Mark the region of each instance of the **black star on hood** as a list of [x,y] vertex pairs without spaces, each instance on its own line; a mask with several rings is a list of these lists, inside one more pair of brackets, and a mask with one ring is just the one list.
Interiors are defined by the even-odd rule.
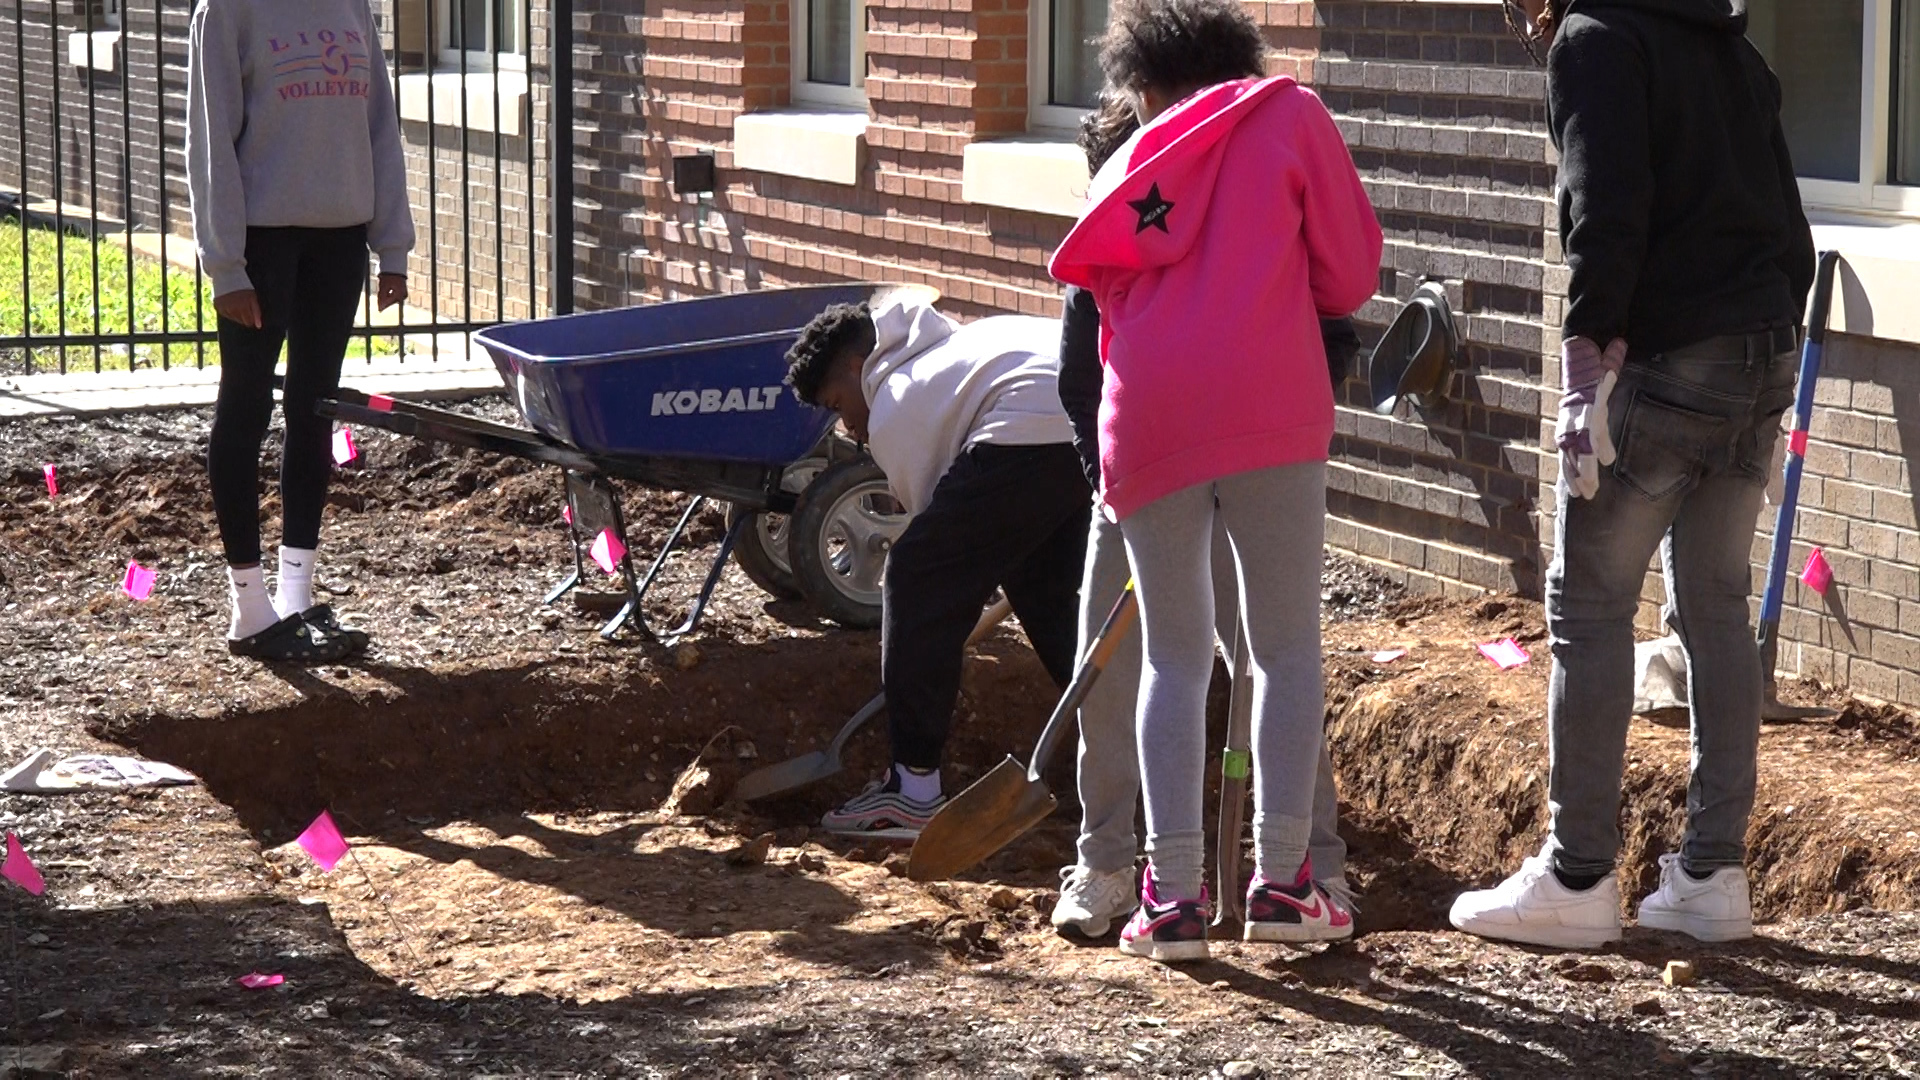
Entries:
[[1139,214],[1136,229],[1136,236],[1150,228],[1156,228],[1165,233],[1169,232],[1166,219],[1175,205],[1163,197],[1156,182],[1142,199],[1128,201],[1128,205]]

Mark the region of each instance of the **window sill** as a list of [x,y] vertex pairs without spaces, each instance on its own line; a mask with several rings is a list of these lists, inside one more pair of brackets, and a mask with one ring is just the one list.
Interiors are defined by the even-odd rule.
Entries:
[[971,143],[963,149],[962,198],[967,203],[1014,209],[1061,217],[1076,218],[1082,213],[1090,180],[1084,153],[1073,142],[1036,138]]
[[733,125],[733,167],[852,186],[860,181],[869,115],[865,109],[856,110],[784,111],[749,113],[735,118]]
[[1868,224],[1833,220],[1813,225],[1815,247],[1821,250],[1838,250],[1844,257],[1829,325],[1834,330],[1881,339],[1920,343],[1920,309],[1913,304],[1913,298],[1920,295],[1920,221]]
[[522,71],[443,72],[406,74],[399,77],[397,92],[400,117],[404,120],[453,127],[462,126],[463,83],[466,130],[517,136],[525,134],[526,105],[528,94],[528,76]]
[[67,38],[68,63],[73,67],[109,73],[116,71],[119,65],[122,35],[120,30],[98,30],[90,33],[82,30],[70,32]]

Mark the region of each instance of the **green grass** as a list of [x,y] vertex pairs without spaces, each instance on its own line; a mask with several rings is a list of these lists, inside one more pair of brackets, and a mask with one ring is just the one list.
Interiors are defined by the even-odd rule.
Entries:
[[[211,289],[204,286],[197,309],[193,270],[167,266],[135,252],[130,261],[125,237],[96,241],[77,235],[57,236],[54,230],[30,225],[26,230],[26,258],[22,256],[22,229],[18,219],[0,219],[0,337],[59,334],[63,311],[66,334],[95,334],[110,335],[134,332],[187,331],[215,326]],[[74,371],[119,370],[195,365],[199,349],[190,342],[183,344],[140,344],[129,351],[125,343],[101,346],[37,347],[30,350],[0,348],[0,375],[63,371]],[[400,349],[392,337],[375,337],[371,346],[375,355],[396,355]],[[205,344],[205,364],[219,364],[218,345],[210,341]],[[358,337],[349,345],[349,357],[365,354],[366,345]],[[95,253],[99,259],[96,291]]]

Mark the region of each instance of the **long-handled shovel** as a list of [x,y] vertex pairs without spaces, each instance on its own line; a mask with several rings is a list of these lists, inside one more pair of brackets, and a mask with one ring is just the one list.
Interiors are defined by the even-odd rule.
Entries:
[[1777,510],[1765,595],[1762,602],[1758,634],[1765,688],[1761,719],[1776,721],[1831,715],[1831,710],[1787,705],[1778,701],[1775,674],[1779,627],[1799,490],[1805,461],[1807,436],[1831,303],[1838,252],[1828,251],[1820,253],[1797,381],[1794,419],[1789,438],[1785,465],[1783,498]]
[[[884,708],[885,696],[881,693],[873,698],[847,721],[824,749],[761,768],[740,778],[731,795],[742,801],[754,801],[798,790],[837,774],[843,769],[840,754],[848,740]],[[1011,613],[1011,604],[1003,598],[986,609],[967,641],[968,646],[978,643]]]
[[1226,747],[1223,754],[1216,851],[1216,926],[1243,921],[1244,866],[1242,836],[1251,765],[1250,744],[1253,695],[1248,644],[1244,625],[1237,623],[1232,656],[1233,673]]
[[916,881],[945,880],[987,858],[1052,813],[1058,801],[1040,777],[1058,741],[1135,619],[1137,609],[1133,584],[1129,581],[1042,731],[1029,764],[1023,767],[1012,755],[936,812],[912,847],[907,876]]

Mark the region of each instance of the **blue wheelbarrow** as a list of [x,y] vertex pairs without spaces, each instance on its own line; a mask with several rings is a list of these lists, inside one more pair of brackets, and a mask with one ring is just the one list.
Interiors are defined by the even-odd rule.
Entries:
[[[784,386],[785,353],[809,319],[831,304],[865,301],[882,286],[860,283],[770,290],[566,316],[497,326],[473,335],[496,362],[509,396],[529,426],[524,428],[345,389],[318,407],[321,415],[432,442],[442,442],[558,466],[564,477],[574,569],[545,599],[551,604],[585,579],[587,551],[605,534],[625,590],[620,608],[600,633],[609,639],[630,621],[668,645],[696,629],[729,556],[769,595],[803,600],[838,623],[864,628],[879,625],[881,580],[887,551],[907,522],[875,464],[835,431],[832,412],[800,403]],[[696,515],[711,499],[727,503],[725,536],[683,623],[662,633],[647,625],[641,604]],[[688,506],[643,575],[635,575],[616,480],[689,495]]]

